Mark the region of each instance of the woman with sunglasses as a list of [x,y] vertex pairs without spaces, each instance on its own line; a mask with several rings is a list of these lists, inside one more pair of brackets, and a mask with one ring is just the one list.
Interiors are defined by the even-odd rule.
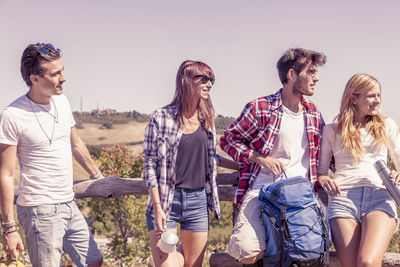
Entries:
[[[202,62],[187,60],[182,63],[177,74],[175,96],[170,104],[154,112],[151,116],[150,121],[145,130],[145,138],[143,146],[144,160],[144,168],[142,177],[146,181],[149,193],[146,218],[153,258],[155,266],[201,266],[208,236],[209,226],[208,207],[212,210],[217,220],[221,218],[216,179],[217,169],[217,161],[221,161],[222,166],[237,169],[237,164],[226,159],[221,160],[216,154],[216,138],[214,124],[214,110],[209,94],[214,82],[214,74],[210,67]],[[172,253],[164,253],[159,249],[160,238],[163,231],[170,231],[176,233],[176,222],[180,223],[182,246]]]
[[[330,124],[324,127],[321,144],[321,153],[318,171],[318,180],[320,184],[329,195],[328,215],[334,243],[340,262],[341,266],[381,266],[383,257],[390,240],[396,229],[397,211],[394,201],[382,183],[374,167],[374,163],[378,160],[382,160],[386,162],[388,153],[398,169],[400,168],[400,138],[398,128],[393,119],[383,117],[380,112],[381,96],[381,87],[379,81],[367,74],[355,74],[347,83],[341,102],[340,112],[334,124]],[[336,169],[332,180],[328,175],[328,169],[333,155]],[[399,183],[399,175],[396,171],[392,171],[391,176],[395,183]]]

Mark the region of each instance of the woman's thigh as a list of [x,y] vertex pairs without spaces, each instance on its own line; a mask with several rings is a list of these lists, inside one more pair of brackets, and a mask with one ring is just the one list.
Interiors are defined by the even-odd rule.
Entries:
[[396,228],[396,219],[389,215],[385,212],[379,211],[375,211],[367,214],[364,218],[362,224],[362,234],[360,243],[359,254],[359,264],[365,263],[374,265],[375,264],[380,265],[386,250],[392,237],[395,232]]
[[361,225],[353,219],[347,218],[340,218],[336,217],[329,221],[332,234],[333,241],[341,266],[344,267],[348,266],[350,267],[357,266],[357,257],[359,249],[359,245],[361,238]]
[[188,231],[182,230],[181,233],[183,253],[184,255],[185,266],[192,266],[196,267],[197,266],[201,267],[204,256],[207,241],[208,237],[208,232],[198,232]]

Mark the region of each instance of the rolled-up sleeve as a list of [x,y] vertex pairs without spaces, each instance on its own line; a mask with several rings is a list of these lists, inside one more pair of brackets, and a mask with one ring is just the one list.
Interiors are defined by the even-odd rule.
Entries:
[[245,107],[240,115],[227,130],[224,131],[224,135],[221,136],[220,141],[220,147],[237,162],[242,162],[250,165],[250,158],[252,150],[248,147],[252,140],[256,137],[258,132],[256,116],[256,110],[254,102],[249,102]]
[[152,113],[149,123],[146,128],[144,137],[143,148],[144,168],[142,173],[142,177],[146,182],[148,189],[158,187],[157,172],[158,174],[158,146],[157,142],[158,130],[158,126],[156,113]]

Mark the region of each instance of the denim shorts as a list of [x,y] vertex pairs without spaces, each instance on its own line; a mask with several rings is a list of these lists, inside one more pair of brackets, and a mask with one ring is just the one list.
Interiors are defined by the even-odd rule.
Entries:
[[381,211],[387,213],[389,216],[395,218],[397,222],[397,211],[395,202],[388,191],[382,188],[366,187],[359,187],[346,190],[341,190],[340,196],[333,197],[329,197],[328,212],[329,220],[337,217],[353,219],[359,223],[362,223],[363,218],[369,213],[375,211]]
[[17,206],[18,218],[24,230],[30,260],[33,266],[52,267],[60,265],[60,260],[63,249],[67,253],[76,266],[82,267],[99,262],[103,258],[93,238],[85,220],[74,201],[57,204],[46,204],[38,206]]
[[[209,232],[209,220],[207,202],[207,197],[206,192],[204,188],[198,189],[189,189],[175,188],[172,206],[169,216],[167,216],[167,220],[166,224],[168,229],[176,229],[176,223],[180,223],[181,229],[182,230],[198,232]],[[146,222],[148,231],[155,230],[154,218],[152,215],[146,214]]]

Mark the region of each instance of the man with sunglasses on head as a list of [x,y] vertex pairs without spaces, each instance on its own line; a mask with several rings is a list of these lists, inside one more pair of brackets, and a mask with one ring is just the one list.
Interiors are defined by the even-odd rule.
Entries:
[[63,94],[63,84],[66,80],[63,74],[64,67],[61,61],[61,51],[50,44],[38,43],[29,45],[24,51],[21,60],[21,74],[29,89],[27,93],[17,99],[4,109],[0,118],[0,202],[2,214],[3,245],[5,250],[13,256],[17,256],[17,252],[21,253],[24,249],[23,243],[17,230],[13,212],[15,163],[17,158],[20,166],[20,184],[17,205],[18,219],[25,233],[26,244],[32,266],[59,266],[62,251],[66,251],[77,266],[101,266],[103,258],[91,234],[87,224],[74,201],[72,155],[93,178],[104,178],[92,159],[85,145],[78,135],[74,127],[75,123],[68,100]]
[[274,94],[256,99],[248,103],[240,115],[221,138],[220,147],[236,161],[240,163],[240,178],[233,203],[239,210],[234,229],[227,248],[230,255],[246,264],[251,264],[262,258],[266,247],[266,237],[264,225],[261,219],[261,206],[258,200],[259,191],[262,186],[270,184],[284,177],[302,176],[307,177],[312,181],[316,181],[319,144],[322,128],[324,124],[320,113],[314,104],[303,97],[313,95],[315,86],[318,81],[318,66],[325,64],[326,56],[321,53],[301,48],[288,49],[277,62],[277,68],[283,87]]

